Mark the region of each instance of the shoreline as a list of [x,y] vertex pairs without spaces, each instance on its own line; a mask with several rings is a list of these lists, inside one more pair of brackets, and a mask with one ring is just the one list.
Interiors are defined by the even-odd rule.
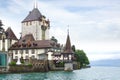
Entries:
[[87,68],[91,68],[91,66],[86,66],[88,67],[79,68],[81,69],[76,69],[72,71],[59,70],[55,70],[43,71],[37,71],[39,72],[35,71],[30,71],[26,72],[28,71],[24,72],[12,72],[8,71],[0,72],[0,74],[20,74],[33,73],[45,73],[53,71],[53,72],[56,71],[61,71],[68,72],[72,72],[78,70],[86,69]]

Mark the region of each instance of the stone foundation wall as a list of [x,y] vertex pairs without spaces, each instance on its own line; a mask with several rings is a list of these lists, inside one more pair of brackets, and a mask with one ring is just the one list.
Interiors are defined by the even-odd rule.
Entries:
[[[17,73],[22,72],[45,72],[49,71],[48,65],[48,61],[46,60],[40,60],[35,59],[28,61],[31,62],[29,63],[33,65],[30,66],[25,64],[26,62],[24,59],[24,64],[12,66],[9,66],[9,71],[12,72],[19,72]],[[14,61],[15,61],[15,60],[14,59]]]
[[78,62],[73,62],[73,69],[75,70],[80,69],[80,63]]
[[33,70],[36,72],[45,72],[49,71],[48,65],[49,67],[49,65],[47,60],[32,60],[31,62],[33,66]]
[[72,71],[73,69],[73,63],[65,63],[64,66],[64,70],[67,71]]
[[10,66],[9,68],[9,72],[21,73],[22,72],[32,72],[33,71],[33,67],[31,66],[21,65],[17,65],[15,66]]

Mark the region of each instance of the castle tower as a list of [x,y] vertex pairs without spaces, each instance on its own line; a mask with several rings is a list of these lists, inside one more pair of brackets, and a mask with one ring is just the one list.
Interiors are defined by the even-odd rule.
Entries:
[[23,37],[28,34],[32,34],[35,40],[49,40],[49,36],[50,22],[49,20],[46,20],[46,17],[42,15],[38,9],[38,8],[35,7],[32,11],[30,11],[28,15],[22,22],[22,37]]
[[63,57],[63,60],[66,62],[72,61],[74,51],[73,53],[73,51],[71,45],[69,34],[68,33],[67,38],[65,48],[64,52],[62,53]]
[[72,71],[73,69],[73,61],[74,53],[72,49],[69,35],[69,31],[68,33],[66,43],[64,52],[62,53],[63,59],[64,63],[65,62],[64,66],[64,70],[67,71]]

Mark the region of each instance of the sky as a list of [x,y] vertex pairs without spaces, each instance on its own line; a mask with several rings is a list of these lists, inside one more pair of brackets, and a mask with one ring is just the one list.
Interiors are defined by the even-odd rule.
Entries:
[[[95,60],[114,59],[120,59],[120,0],[37,0],[38,8],[42,14],[46,16],[46,18],[50,20],[51,27],[50,28],[50,37],[53,36],[58,39],[58,43],[65,44],[67,35],[68,24],[69,26],[69,32],[71,40],[71,44],[76,46],[77,49],[81,49],[85,51],[88,57],[91,61]],[[20,37],[21,27],[21,22],[28,14],[34,7],[34,0],[0,0],[0,18],[5,26],[2,26],[6,29],[10,26],[18,38]]]

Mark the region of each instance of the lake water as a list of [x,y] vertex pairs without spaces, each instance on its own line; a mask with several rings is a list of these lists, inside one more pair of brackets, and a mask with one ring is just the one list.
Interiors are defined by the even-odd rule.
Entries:
[[92,67],[90,68],[78,70],[75,70],[72,72],[56,71],[53,71],[45,73],[31,73],[15,74],[0,74],[0,80],[120,80],[120,67]]

